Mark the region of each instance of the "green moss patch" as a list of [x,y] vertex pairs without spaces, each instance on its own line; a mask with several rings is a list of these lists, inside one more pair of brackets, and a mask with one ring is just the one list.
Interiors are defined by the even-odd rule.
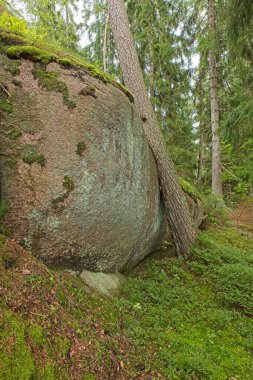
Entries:
[[[0,314],[0,340],[2,344],[0,352],[0,379],[30,379],[35,372],[35,367],[34,362],[30,348],[27,346],[25,332],[25,324],[23,320],[10,311],[5,311]],[[12,359],[15,358],[15,361]]]
[[26,335],[37,345],[41,347],[46,340],[43,328],[39,325],[32,323],[34,324],[29,324],[26,330]]
[[1,101],[0,99],[0,110],[2,110],[2,111],[10,114],[11,112],[12,114],[12,107],[11,103],[3,100]]
[[65,189],[69,192],[73,191],[74,189],[74,183],[72,179],[68,176],[64,176],[63,184],[62,184]]
[[74,183],[72,179],[68,176],[64,176],[64,177],[62,185],[63,187],[66,191],[62,194],[60,195],[56,198],[52,200],[52,204],[54,209],[57,209],[59,205],[60,204],[64,202],[69,196],[70,194],[74,189]]
[[8,48],[7,47],[6,53],[9,58],[13,59],[26,58],[31,60],[35,62],[42,62],[46,64],[51,62],[55,62],[57,61],[57,57],[55,54],[49,53],[41,49],[39,49],[34,46],[12,46]]
[[5,87],[1,82],[0,85],[0,110],[8,114],[12,113],[12,105],[8,98],[7,93],[4,89],[5,89]]
[[66,193],[60,195],[54,199],[52,201],[53,208],[56,209],[58,208],[59,204],[63,203],[68,197],[69,195],[66,191]]
[[4,44],[9,45],[13,45],[15,46],[27,44],[27,42],[25,38],[17,33],[11,32],[5,31],[7,30],[0,29],[1,40]]
[[[16,60],[10,59],[4,54],[1,54],[0,57],[0,63],[4,70],[8,72],[13,76],[19,75],[20,73],[20,60]],[[1,52],[1,46],[0,48],[0,54]],[[1,44],[1,40],[0,38],[0,42]],[[1,32],[0,34],[1,36]]]
[[63,85],[65,84],[64,83],[58,80],[58,75],[56,72],[52,71],[46,71],[45,67],[39,64],[35,64],[34,67],[33,72],[32,72],[35,79],[38,79],[39,85],[48,90],[49,91],[53,91],[60,92],[64,90]]
[[85,142],[81,141],[83,142],[79,142],[77,145],[76,153],[80,156],[82,156],[86,148],[86,146]]
[[9,229],[6,228],[4,222],[4,217],[6,216],[10,209],[9,205],[4,201],[0,199],[0,233],[7,236],[10,236],[11,234],[9,230]]
[[87,96],[91,96],[95,98],[97,98],[96,89],[97,88],[93,85],[87,85],[85,88],[80,91],[80,95]]
[[22,132],[18,129],[17,128],[13,128],[8,134],[9,138],[12,140],[16,140],[18,139],[22,136]]
[[34,78],[39,80],[39,85],[46,89],[48,90],[46,91],[52,91],[61,93],[63,97],[64,104],[70,109],[72,109],[76,107],[76,105],[74,101],[69,98],[69,93],[67,85],[62,81],[58,79],[58,73],[53,71],[46,71],[46,68],[41,63],[37,63],[34,67],[33,72]]
[[45,167],[46,163],[46,159],[45,159],[44,155],[38,153],[36,148],[32,146],[28,146],[23,153],[22,156],[23,161],[28,164],[31,165],[34,163],[36,163],[40,165],[41,167]]
[[179,181],[182,188],[185,193],[186,193],[194,199],[196,200],[199,199],[203,201],[203,197],[201,195],[193,185],[185,179],[181,177],[179,177]]

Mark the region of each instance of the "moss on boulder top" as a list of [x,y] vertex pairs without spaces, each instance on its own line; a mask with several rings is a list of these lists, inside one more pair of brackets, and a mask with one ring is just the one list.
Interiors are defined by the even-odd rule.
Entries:
[[40,62],[47,64],[51,62],[55,62],[65,67],[70,68],[80,69],[86,72],[90,75],[101,80],[105,83],[110,83],[124,92],[132,102],[134,101],[133,96],[129,90],[123,85],[115,80],[110,74],[102,72],[98,68],[84,60],[85,59],[76,53],[70,53],[59,49],[59,47],[47,44],[33,37],[30,38],[19,33],[15,33],[4,29],[0,29],[0,52],[5,54],[12,59],[19,59],[21,58],[28,59],[34,62]]

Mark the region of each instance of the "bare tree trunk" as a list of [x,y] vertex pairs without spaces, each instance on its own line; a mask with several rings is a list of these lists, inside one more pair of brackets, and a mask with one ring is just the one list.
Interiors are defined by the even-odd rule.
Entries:
[[199,151],[198,165],[197,180],[198,186],[200,186],[202,182],[202,174],[203,168],[204,150],[204,139],[202,131],[200,134]]
[[143,122],[144,130],[149,144],[156,160],[161,188],[165,206],[166,214],[178,255],[182,255],[188,252],[190,246],[194,243],[196,236],[196,229],[193,222],[182,190],[179,184],[176,172],[172,161],[169,159],[167,149],[146,89],[133,39],[130,31],[128,18],[123,0],[107,0],[110,22],[118,54],[124,81],[134,96],[136,106]]
[[214,0],[208,0],[208,13],[209,27],[212,39],[212,46],[209,52],[209,61],[210,83],[211,109],[212,138],[212,192],[222,198],[223,194],[221,175],[221,148],[219,132],[219,116],[218,93],[217,66],[215,50],[216,23],[215,14]]
[[109,21],[109,16],[107,16],[106,19],[105,24],[104,35],[103,52],[103,64],[104,72],[108,71],[107,70],[106,59],[107,41],[107,36]]
[[[203,59],[203,54],[200,55],[199,66],[199,70],[197,86],[197,90],[198,95],[196,104],[197,108],[198,115],[202,115],[203,111],[203,105],[204,93],[203,89],[204,87],[203,83],[203,79],[205,75],[205,70],[202,63]],[[199,133],[199,156],[198,160],[197,179],[197,183],[199,187],[200,187],[202,183],[202,179],[204,160],[204,129],[202,125],[200,124],[198,129]]]
[[67,0],[65,6],[66,22],[66,27],[67,41],[67,45],[68,49],[70,47],[69,44],[70,46],[69,41],[69,5]]

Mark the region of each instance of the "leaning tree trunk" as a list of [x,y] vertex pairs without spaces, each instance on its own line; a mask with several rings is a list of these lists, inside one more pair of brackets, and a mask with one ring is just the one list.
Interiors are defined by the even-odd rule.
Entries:
[[118,54],[123,78],[125,83],[133,94],[136,106],[143,122],[145,134],[154,156],[157,164],[159,178],[165,206],[166,214],[178,255],[182,255],[188,252],[196,237],[196,229],[194,225],[182,190],[179,183],[172,161],[169,159],[167,149],[146,89],[143,77],[133,39],[130,31],[128,18],[123,0],[107,0],[110,22]]
[[208,0],[208,12],[209,28],[212,42],[212,46],[209,52],[209,62],[210,84],[211,108],[211,114],[212,136],[212,193],[222,198],[223,194],[221,175],[221,148],[219,132],[219,116],[218,93],[217,66],[215,50],[216,30],[216,22],[215,15],[214,0]]

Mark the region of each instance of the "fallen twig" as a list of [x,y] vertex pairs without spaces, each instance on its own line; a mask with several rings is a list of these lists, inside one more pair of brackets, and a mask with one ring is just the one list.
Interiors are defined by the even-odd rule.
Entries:
[[0,82],[0,87],[3,92],[9,97],[10,97],[10,94],[7,87],[1,83]]

